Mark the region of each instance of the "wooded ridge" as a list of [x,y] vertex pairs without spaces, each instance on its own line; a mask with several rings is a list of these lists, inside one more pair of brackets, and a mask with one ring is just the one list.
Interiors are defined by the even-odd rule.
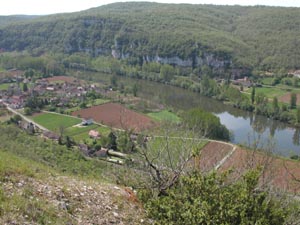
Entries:
[[5,51],[27,51],[33,54],[38,55],[48,52],[62,52],[70,54],[78,52],[86,52],[93,56],[104,55],[111,55],[128,60],[132,64],[142,64],[146,61],[153,61],[183,66],[196,67],[207,65],[215,69],[257,69],[264,70],[299,69],[300,51],[299,29],[300,21],[300,8],[286,8],[257,6],[253,7],[231,6],[199,5],[180,4],[138,3],[117,3],[103,6],[84,11],[73,13],[33,17],[0,17],[0,50]]

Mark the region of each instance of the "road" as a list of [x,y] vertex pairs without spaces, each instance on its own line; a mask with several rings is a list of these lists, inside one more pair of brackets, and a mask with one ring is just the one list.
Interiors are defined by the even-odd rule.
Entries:
[[19,112],[15,110],[8,106],[10,105],[6,104],[5,104],[8,110],[16,115],[19,115],[21,118],[29,123],[32,123],[34,126],[39,128],[40,130],[45,131],[49,131],[49,130],[33,121],[33,120],[30,119]]

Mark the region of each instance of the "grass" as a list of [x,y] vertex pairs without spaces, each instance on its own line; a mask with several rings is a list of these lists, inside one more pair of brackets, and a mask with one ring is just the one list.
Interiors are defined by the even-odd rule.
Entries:
[[95,124],[93,124],[93,125],[81,127],[70,127],[66,129],[65,134],[71,137],[76,141],[81,141],[85,139],[89,138],[88,132],[91,130],[95,130],[99,131],[100,134],[106,136],[109,134],[110,130],[109,128],[100,126]]
[[275,78],[271,77],[266,77],[261,80],[262,84],[267,85],[272,85],[273,79]]
[[12,83],[3,83],[1,84],[0,85],[0,89],[1,91],[5,90],[9,90],[8,89],[11,84]]
[[165,110],[158,112],[150,113],[146,114],[155,120],[160,121],[166,121],[170,122],[179,123],[181,121],[180,117],[179,117],[174,113],[167,110]]
[[60,114],[48,113],[44,113],[32,117],[33,121],[39,124],[52,131],[57,132],[61,126],[67,128],[80,123],[81,121],[81,119],[68,116]]
[[[284,95],[288,92],[285,90],[281,89],[273,87],[274,88],[270,87],[259,87],[255,88],[255,94],[261,93],[265,94],[268,98],[279,97]],[[250,88],[246,91],[251,94],[252,90],[252,88]]]
[[89,107],[96,105],[99,105],[104,104],[110,102],[110,100],[106,99],[95,99],[95,100],[91,102],[88,104],[86,105]]
[[154,158],[158,161],[153,163],[166,165],[172,167],[171,164],[175,165],[180,162],[181,159],[186,158],[193,152],[198,154],[203,147],[209,142],[204,140],[184,138],[180,137],[175,138],[161,137],[156,137],[151,140],[147,145],[147,150],[150,155],[150,158]]
[[[28,135],[17,128],[11,125],[0,125],[1,130],[0,135],[0,150],[5,149],[6,151],[25,159],[31,160],[35,162],[46,164],[46,165],[56,169],[57,171],[82,177],[91,178],[104,179],[103,174],[110,165],[101,161],[96,160],[92,159],[87,160],[79,151],[77,148],[73,148],[69,149],[65,146],[62,146],[52,141],[43,139]],[[17,161],[10,164],[13,165],[19,166],[20,163]],[[1,169],[2,163],[1,162],[0,167]],[[34,171],[35,169],[28,171]],[[106,180],[109,177],[105,177]],[[26,168],[25,166],[22,168]]]
[[[17,184],[25,181],[29,178],[32,178],[41,180],[48,179],[49,175],[52,176],[55,172],[50,168],[34,161],[22,158],[15,155],[10,152],[6,152],[1,149],[0,154],[0,223],[5,224],[13,218],[15,218],[20,221],[25,220],[31,221],[32,223],[43,224],[51,223],[52,224],[64,224],[72,221],[70,216],[63,212],[59,212],[59,209],[52,206],[44,199],[40,196],[38,196],[33,192],[33,188],[30,182],[27,182],[23,185],[18,187],[19,191],[16,191],[12,184],[10,189],[5,188],[2,184],[8,183]],[[23,215],[26,218],[22,219]],[[60,217],[56,216],[60,214]]]

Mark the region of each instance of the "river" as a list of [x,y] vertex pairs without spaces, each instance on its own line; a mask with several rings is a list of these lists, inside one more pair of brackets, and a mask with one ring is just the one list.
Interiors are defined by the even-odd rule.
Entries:
[[279,155],[288,157],[296,154],[300,155],[300,129],[291,127],[288,124],[273,120],[263,116],[255,115],[254,113],[246,112],[224,104],[219,101],[179,88],[168,85],[160,84],[143,80],[130,80],[137,83],[140,91],[138,93],[141,97],[165,104],[177,110],[187,110],[196,107],[200,107],[208,111],[213,113],[220,118],[221,123],[229,129],[233,137],[231,142],[237,144],[242,144],[251,147],[257,146],[266,150],[271,151]]
[[138,96],[166,105],[175,109],[176,110],[187,110],[196,107],[200,107],[208,111],[213,113],[220,118],[221,123],[225,125],[231,132],[233,136],[231,142],[237,144],[242,144],[250,147],[257,146],[267,151],[271,151],[276,154],[288,157],[296,154],[300,155],[300,129],[291,127],[290,125],[248,112],[243,111],[222,103],[214,99],[202,96],[200,94],[172,86],[144,80],[139,80],[123,77],[119,77],[119,82],[134,84],[134,83],[138,83]]

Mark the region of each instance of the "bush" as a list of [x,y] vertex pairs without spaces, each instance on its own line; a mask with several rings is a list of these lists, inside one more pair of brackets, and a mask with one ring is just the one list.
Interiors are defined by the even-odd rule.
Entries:
[[226,174],[218,175],[214,173],[204,176],[199,171],[192,174],[181,178],[174,188],[170,189],[166,195],[155,198],[149,198],[149,192],[143,191],[140,196],[147,200],[146,205],[146,209],[149,216],[155,220],[159,224],[188,224],[192,225],[197,224],[229,224],[233,225],[248,224],[265,224],[280,225],[284,223],[289,211],[275,199],[270,197],[267,192],[257,190],[256,188],[258,183],[259,171],[249,171],[241,180],[234,183],[228,182]]

